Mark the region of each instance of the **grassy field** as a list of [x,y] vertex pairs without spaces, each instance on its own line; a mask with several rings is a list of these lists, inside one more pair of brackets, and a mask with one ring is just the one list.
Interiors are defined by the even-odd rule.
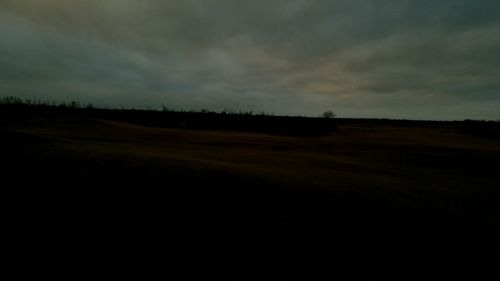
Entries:
[[115,121],[86,118],[31,117],[13,122],[4,122],[0,131],[3,189],[13,193],[15,207],[8,212],[14,223],[15,236],[24,238],[33,247],[41,245],[40,240],[63,241],[71,248],[132,252],[136,251],[173,252],[180,256],[213,259],[213,253],[234,257],[244,256],[309,258],[319,253],[325,254],[338,266],[403,267],[410,264],[426,271],[474,262],[491,262],[498,257],[500,221],[500,138],[467,134],[452,126],[402,126],[338,121],[338,131],[325,136],[305,138],[246,132],[187,130],[146,127]]

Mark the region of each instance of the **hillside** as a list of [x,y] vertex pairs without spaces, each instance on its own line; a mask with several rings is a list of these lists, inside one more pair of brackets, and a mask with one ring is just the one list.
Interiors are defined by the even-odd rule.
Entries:
[[337,263],[347,265],[388,265],[402,267],[419,260],[425,270],[449,266],[474,256],[476,260],[491,260],[498,253],[500,181],[497,169],[500,165],[500,143],[497,138],[471,135],[458,128],[446,126],[403,126],[339,121],[337,131],[321,137],[299,137],[247,132],[173,129],[148,127],[123,122],[89,118],[63,118],[57,117],[29,117],[4,124],[0,131],[3,187],[13,194],[17,207],[12,210],[12,219],[22,225],[18,234],[29,237],[32,233],[23,228],[43,229],[49,240],[55,238],[50,233],[64,229],[65,234],[57,239],[79,240],[78,246],[87,249],[100,245],[120,251],[122,243],[127,243],[127,251],[152,247],[203,256],[214,251],[233,256],[257,254],[264,258],[325,253]]

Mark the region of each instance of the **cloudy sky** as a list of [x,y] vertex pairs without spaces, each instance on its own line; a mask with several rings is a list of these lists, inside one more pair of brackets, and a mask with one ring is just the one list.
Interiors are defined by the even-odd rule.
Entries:
[[316,116],[329,108],[342,117],[373,117],[431,119],[500,119],[500,1],[494,0],[178,0],[0,0],[0,96],[9,95],[47,100],[75,100],[114,107],[154,107],[163,104],[174,109],[249,110],[286,114]]

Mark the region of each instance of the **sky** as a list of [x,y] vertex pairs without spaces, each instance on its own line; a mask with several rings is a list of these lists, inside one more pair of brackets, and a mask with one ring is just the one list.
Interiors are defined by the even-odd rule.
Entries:
[[500,120],[500,0],[176,0],[0,0],[0,96],[12,95],[24,98],[60,101],[75,101],[109,107],[159,108],[162,104],[173,109],[241,110],[290,115],[317,116],[327,110],[332,110],[340,117],[354,117],[455,120],[470,119]]

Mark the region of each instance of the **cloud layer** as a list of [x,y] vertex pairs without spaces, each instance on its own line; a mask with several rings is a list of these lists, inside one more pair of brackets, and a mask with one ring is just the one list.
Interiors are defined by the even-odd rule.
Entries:
[[0,0],[0,94],[52,100],[75,100],[113,106],[142,107],[164,104],[173,108],[239,109],[314,116],[330,108],[343,117],[378,117],[432,119],[500,119],[500,11],[500,2],[493,0],[336,0],[270,0],[266,1],[198,0],[171,1],[157,0]]

